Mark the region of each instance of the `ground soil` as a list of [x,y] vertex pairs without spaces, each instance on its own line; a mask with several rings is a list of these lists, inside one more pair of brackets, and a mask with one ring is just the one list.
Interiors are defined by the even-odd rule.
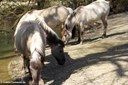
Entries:
[[[103,31],[102,29],[95,30],[93,33],[85,34],[85,39],[83,44],[82,45],[78,44],[73,44],[77,41],[76,40],[72,40],[72,42],[67,45],[64,49],[65,51],[66,61],[65,65],[61,66],[57,64],[56,60],[51,56],[51,53],[49,48],[46,49],[46,53],[45,66],[42,70],[41,73],[43,81],[44,79],[45,85],[128,85],[128,13],[122,13],[115,15],[109,16],[108,23],[107,38],[103,39],[99,37],[102,35]],[[14,79],[18,80],[19,79],[27,81],[25,77],[23,78],[21,67],[22,63],[22,59],[21,57],[17,57],[12,61],[11,61],[9,65],[10,73]]]

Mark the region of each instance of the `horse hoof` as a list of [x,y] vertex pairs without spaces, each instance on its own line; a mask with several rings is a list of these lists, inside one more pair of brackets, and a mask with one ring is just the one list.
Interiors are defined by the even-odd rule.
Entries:
[[106,33],[105,35],[104,33],[102,36],[103,39],[107,37]]
[[13,50],[15,51],[13,52],[18,53],[18,50],[16,49]]
[[79,39],[76,43],[76,44],[80,44],[81,42]]
[[80,44],[80,42],[76,42],[76,44]]
[[80,42],[80,45],[84,44],[82,43],[84,42]]

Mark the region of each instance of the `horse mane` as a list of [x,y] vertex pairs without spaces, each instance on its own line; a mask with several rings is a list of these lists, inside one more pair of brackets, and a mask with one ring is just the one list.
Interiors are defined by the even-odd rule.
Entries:
[[72,12],[72,13],[68,15],[68,19],[69,21],[75,16],[76,12]]
[[60,44],[64,47],[64,43],[63,42],[55,32],[48,26],[44,20],[45,19],[39,16],[38,15],[36,21],[40,24],[42,28],[46,33],[47,37],[46,36],[47,42],[49,45],[53,45]]

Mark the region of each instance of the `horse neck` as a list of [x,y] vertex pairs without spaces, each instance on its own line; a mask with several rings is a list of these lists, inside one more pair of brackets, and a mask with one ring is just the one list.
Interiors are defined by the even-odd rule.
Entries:
[[74,17],[69,21],[70,23],[70,27],[69,25],[70,28],[69,30],[71,33],[75,25],[75,18]]
[[74,16],[71,21],[72,23],[72,29],[74,27],[76,23],[75,18]]
[[56,33],[47,25],[42,17],[40,18],[39,16],[38,21],[39,19],[39,24],[40,24],[42,28],[45,32],[47,36],[46,39],[47,39],[47,43],[50,45],[55,45],[60,43],[60,41],[59,43],[60,39]]

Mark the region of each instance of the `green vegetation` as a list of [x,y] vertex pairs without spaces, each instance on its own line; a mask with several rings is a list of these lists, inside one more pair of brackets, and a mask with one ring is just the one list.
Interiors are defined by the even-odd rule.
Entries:
[[11,78],[8,71],[8,65],[9,63],[13,58],[15,54],[13,51],[13,45],[12,40],[10,40],[9,36],[5,33],[4,32],[0,32],[0,81],[6,81],[11,80]]

